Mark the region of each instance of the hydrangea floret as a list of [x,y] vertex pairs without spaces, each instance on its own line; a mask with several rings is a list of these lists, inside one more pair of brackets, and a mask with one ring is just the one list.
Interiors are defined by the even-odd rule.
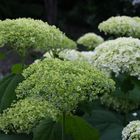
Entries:
[[87,33],[85,34],[78,39],[77,42],[79,44],[84,46],[89,50],[94,50],[95,48],[96,47],[103,42],[104,42],[104,39],[100,36],[94,33]]
[[11,47],[19,53],[19,54],[24,55],[26,49],[34,48],[35,49],[43,50],[47,51],[52,49],[56,50],[55,49],[71,48],[75,48],[76,47],[76,43],[70,39],[63,33],[57,28],[55,26],[51,26],[46,22],[44,22],[40,20],[36,20],[29,18],[18,18],[20,19],[16,19],[10,20],[12,19],[8,19],[1,21],[0,22],[0,46],[2,47],[6,45]]
[[[121,74],[127,73],[127,75],[136,77],[139,81],[140,77],[140,40],[138,39],[122,37],[114,40],[110,40],[103,43],[96,48],[95,51],[93,58],[94,63],[92,64],[109,75],[112,73],[113,73],[117,76],[116,77],[120,75]],[[114,109],[119,110],[126,111],[126,109],[130,109],[131,110],[137,108],[139,104],[137,103],[132,103],[126,100],[116,98],[113,96],[111,96],[107,95],[103,97],[102,100],[103,103],[113,107]]]
[[102,31],[106,33],[107,34],[109,34],[117,36],[128,36],[128,37],[130,36],[138,38],[140,38],[140,24],[139,20],[140,21],[138,17],[134,17],[133,19],[133,17],[123,16],[119,16],[115,17],[112,17],[107,20],[102,22],[103,23],[100,23],[98,27],[100,31]]
[[123,130],[122,133],[122,140],[140,140],[140,121],[138,120],[130,122]]
[[63,58],[65,60],[74,61],[78,60],[76,61],[84,61],[90,63],[94,63],[91,61],[93,61],[92,57],[94,54],[94,52],[92,51],[84,51],[80,52],[76,50],[64,50],[59,53],[59,58]]

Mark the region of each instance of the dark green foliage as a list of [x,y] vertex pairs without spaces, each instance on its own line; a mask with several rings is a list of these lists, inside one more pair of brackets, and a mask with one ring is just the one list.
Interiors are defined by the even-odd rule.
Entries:
[[56,140],[61,140],[61,126],[60,124],[55,122],[51,120],[43,120],[45,121],[41,121],[39,125],[38,125],[34,131],[34,133],[33,140],[54,140],[58,139]]
[[70,134],[74,139],[75,140],[99,140],[99,134],[97,130],[95,129],[83,119],[81,117],[75,116],[66,116],[66,133]]
[[110,140],[108,139],[115,140],[121,140],[121,132],[123,128],[122,116],[109,111],[98,109],[100,110],[93,110],[91,113],[91,115],[86,115],[85,117],[89,123],[93,125],[93,126],[99,130],[100,130],[101,135],[100,139],[103,140]]
[[4,59],[5,59],[6,56],[5,55],[3,52],[0,52],[0,61]]
[[0,140],[32,140],[32,136],[28,135],[19,134],[19,135],[14,134],[8,135],[4,134],[0,134]]
[[22,73],[23,69],[23,65],[21,64],[17,64],[13,65],[11,69],[12,73],[17,74],[18,74]]
[[[65,140],[99,140],[99,134],[97,130],[95,129],[90,125],[83,119],[77,116],[66,116],[65,121],[65,130],[66,128],[65,136]],[[61,134],[62,132],[61,127],[61,123],[55,122],[51,120],[45,120],[41,122],[40,123],[35,129],[34,132],[34,136],[33,140],[61,140],[62,138]]]
[[19,73],[18,75],[14,74],[11,74],[7,76],[0,81],[0,110],[1,112],[5,109],[10,106],[14,99],[15,101],[16,97],[15,88],[17,87],[18,83],[22,81],[23,79],[23,78]]

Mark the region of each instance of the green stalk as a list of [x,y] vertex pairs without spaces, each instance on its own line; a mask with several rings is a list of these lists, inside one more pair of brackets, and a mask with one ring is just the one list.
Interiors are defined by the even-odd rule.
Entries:
[[65,112],[63,112],[62,117],[62,140],[65,140]]
[[26,56],[26,51],[24,50],[22,55],[20,55],[21,59],[21,63],[23,67],[23,70],[25,68],[25,64]]

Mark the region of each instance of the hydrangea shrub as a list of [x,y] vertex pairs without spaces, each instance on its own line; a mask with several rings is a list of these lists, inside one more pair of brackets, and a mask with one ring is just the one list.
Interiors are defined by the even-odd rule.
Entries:
[[[110,40],[105,42],[98,46],[95,50],[94,56],[93,57],[94,61],[93,65],[95,66],[106,73],[111,76],[112,73],[114,73],[116,77],[116,79],[119,75],[124,74],[126,74],[131,77],[136,77],[139,81],[140,77],[140,41],[139,39],[122,37],[114,40]],[[102,103],[114,108],[116,111],[120,110],[124,112],[126,111],[126,112],[133,109],[138,108],[139,104],[138,102],[130,102],[127,95],[125,99],[123,98],[121,99],[114,96],[106,95],[101,99],[102,101]]]
[[134,17],[122,16],[118,16],[116,17],[112,17],[101,23],[100,23],[98,27],[100,31],[102,31],[106,33],[107,34],[109,34],[117,36],[122,36],[120,37],[125,36],[130,37],[130,36],[138,38],[140,38],[140,18],[138,17],[136,17],[132,18]]
[[122,140],[140,140],[140,121],[138,120],[130,122],[123,130],[122,133]]
[[102,73],[95,68],[91,67],[88,63],[75,61],[74,62],[70,61],[64,61],[57,59],[49,59],[47,58],[43,60],[39,60],[35,63],[31,64],[28,68],[23,71],[23,75],[25,79],[22,83],[20,83],[16,90],[17,96],[19,100],[18,102],[14,104],[2,114],[0,116],[0,129],[6,132],[10,131],[20,133],[29,133],[34,126],[38,123],[38,121],[44,118],[50,117],[54,119],[58,116],[64,112],[68,114],[75,109],[79,103],[85,100],[92,101],[105,94],[111,94],[114,89],[114,82]]
[[85,34],[78,39],[77,42],[79,44],[84,46],[89,50],[94,50],[95,48],[96,47],[103,42],[104,42],[104,40],[101,36],[97,35],[94,33],[87,33]]

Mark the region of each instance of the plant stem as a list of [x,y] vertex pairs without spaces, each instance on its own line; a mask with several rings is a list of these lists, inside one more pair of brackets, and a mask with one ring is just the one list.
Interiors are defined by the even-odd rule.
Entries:
[[65,140],[65,112],[63,112],[62,117],[62,140]]
[[124,124],[123,122],[124,126],[126,126],[128,122],[127,121],[128,113],[126,111],[124,114]]

